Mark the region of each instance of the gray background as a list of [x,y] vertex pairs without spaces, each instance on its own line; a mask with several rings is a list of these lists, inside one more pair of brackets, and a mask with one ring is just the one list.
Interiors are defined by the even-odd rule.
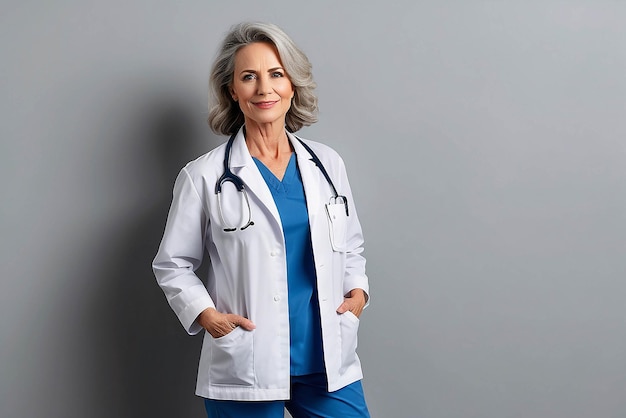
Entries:
[[247,19],[272,21],[283,27],[311,58],[319,88],[321,122],[300,134],[330,144],[345,157],[366,236],[373,303],[363,316],[359,348],[366,376],[364,386],[373,416],[442,418],[497,417],[626,417],[626,254],[626,117],[626,4],[606,1],[434,1],[358,2],[60,1],[3,1],[0,22],[1,203],[0,292],[0,415],[4,417],[201,417],[203,404],[193,394],[200,339],[186,336],[156,285],[149,266],[164,226],[174,178],[181,165],[223,141],[206,127],[207,74],[219,39],[231,24]]

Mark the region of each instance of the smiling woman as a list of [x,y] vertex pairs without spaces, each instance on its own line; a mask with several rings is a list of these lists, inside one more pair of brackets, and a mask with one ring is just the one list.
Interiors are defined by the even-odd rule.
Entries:
[[[281,29],[271,24],[246,23],[235,26],[225,39],[212,71],[211,84],[216,102],[210,111],[209,122],[215,132],[231,136],[228,142],[184,166],[176,181],[173,201],[161,245],[153,263],[154,272],[173,310],[190,334],[205,332],[195,393],[204,398],[208,417],[283,417],[285,407],[294,418],[317,416],[370,417],[361,385],[362,369],[356,352],[359,318],[369,299],[362,234],[343,162],[337,153],[323,144],[298,138],[292,133],[316,121],[317,104],[310,62]],[[195,273],[207,251],[210,259],[208,277],[205,283]]]
[[[235,68],[231,91],[233,100],[238,103],[245,120],[246,138],[251,155],[261,161],[278,179],[282,179],[293,150],[287,141],[284,128],[285,124],[285,117],[291,105],[291,101],[294,96],[294,89],[282,66],[277,50],[272,44],[265,42],[258,42],[243,47],[235,54]],[[273,147],[269,141],[278,144],[278,147]]]
[[284,118],[288,111],[294,94],[293,87],[282,66],[275,47],[268,43],[262,42],[248,45],[240,49],[235,56],[235,76],[231,88],[232,99],[237,101],[246,119],[246,126],[249,131],[253,125],[262,125],[268,123],[279,123],[278,129],[282,131],[284,126]]
[[236,55],[239,51],[247,46],[259,43],[266,43],[274,48],[285,71],[294,89],[294,94],[290,108],[285,116],[286,129],[290,132],[295,132],[303,127],[317,122],[317,97],[314,93],[316,85],[313,79],[311,64],[306,56],[283,31],[273,25],[261,23],[244,23],[234,27],[224,40],[213,66],[210,79],[212,104],[209,113],[209,124],[215,133],[226,135],[231,135],[237,132],[244,122],[243,115],[237,103],[232,98],[231,88],[234,80]]

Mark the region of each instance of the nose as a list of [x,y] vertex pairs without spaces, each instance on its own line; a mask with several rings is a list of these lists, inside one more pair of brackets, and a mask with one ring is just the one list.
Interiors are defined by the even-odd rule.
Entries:
[[272,90],[270,80],[268,75],[263,75],[259,77],[258,76],[257,89],[257,94],[260,95],[265,95],[271,93]]

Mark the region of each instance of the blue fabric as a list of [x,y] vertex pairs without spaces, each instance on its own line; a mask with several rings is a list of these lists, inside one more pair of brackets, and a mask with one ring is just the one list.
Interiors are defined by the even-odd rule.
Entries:
[[286,246],[290,332],[290,343],[291,375],[293,376],[324,372],[321,326],[316,285],[316,278],[307,207],[303,184],[296,162],[295,154],[292,154],[282,181],[277,178],[262,162],[255,158],[255,162],[267,184],[272,194],[280,215]]
[[285,407],[294,418],[334,418],[338,417],[355,418],[370,418],[360,380],[334,392],[327,392],[326,377],[323,373],[302,376],[293,376],[291,382],[291,399],[287,401],[226,401],[205,399],[205,406],[209,418],[283,418]]

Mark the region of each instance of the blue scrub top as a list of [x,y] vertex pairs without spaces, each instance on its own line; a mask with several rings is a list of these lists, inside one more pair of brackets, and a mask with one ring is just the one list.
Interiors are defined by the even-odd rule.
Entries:
[[281,219],[286,247],[290,333],[290,343],[291,375],[301,375],[324,372],[321,326],[316,285],[316,278],[307,207],[302,181],[294,153],[293,152],[281,182],[259,159],[253,158],[272,194]]

